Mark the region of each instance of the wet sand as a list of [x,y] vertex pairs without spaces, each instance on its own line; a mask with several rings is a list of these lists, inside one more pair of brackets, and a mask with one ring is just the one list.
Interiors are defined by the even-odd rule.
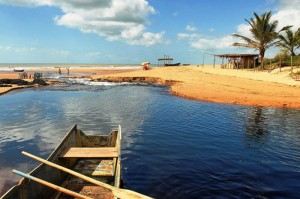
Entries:
[[[99,68],[100,67],[73,67],[69,68],[69,76],[67,68],[61,68],[61,72],[63,76],[72,77],[70,78],[86,77],[90,78],[90,75],[103,74],[101,75],[114,74],[121,73],[125,72],[136,71],[132,69],[119,69],[109,68],[103,69],[103,67]],[[53,73],[58,73],[59,68],[54,67],[48,68],[32,67],[30,68],[25,68],[25,72],[32,75],[32,77],[35,72],[46,73],[44,72]],[[19,72],[15,72],[11,71],[12,72],[4,71],[0,71],[0,79],[18,79],[19,77]],[[7,93],[13,90],[25,88],[32,87],[32,85],[28,86],[25,86],[11,85],[11,87],[0,87],[0,95],[3,94]],[[31,82],[33,80],[31,79],[25,79],[23,80]]]
[[[107,69],[94,67],[92,68],[88,67],[84,68],[80,67],[70,69],[70,73],[72,77],[81,77],[80,73],[90,73],[89,77],[96,81],[139,81],[162,84],[171,86],[171,93],[183,97],[203,101],[254,106],[278,107],[291,108],[300,108],[300,81],[296,81],[290,77],[288,68],[282,69],[281,73],[278,69],[271,72],[265,71],[253,71],[215,68],[211,66],[186,66],[182,67],[165,67],[155,68],[145,71],[141,70]],[[18,74],[13,72],[0,72],[0,79],[7,78],[18,78]],[[41,69],[27,70],[27,72],[58,72],[58,68],[49,68],[45,69]],[[0,93],[7,92],[8,87],[0,87]],[[67,74],[67,69],[62,68],[62,73]]]

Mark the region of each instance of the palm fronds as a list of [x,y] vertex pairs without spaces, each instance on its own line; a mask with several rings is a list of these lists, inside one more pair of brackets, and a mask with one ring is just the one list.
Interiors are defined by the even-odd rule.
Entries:
[[295,32],[291,31],[293,30],[287,29],[284,31],[286,35],[281,34],[278,36],[279,40],[279,43],[278,41],[277,46],[285,50],[288,50],[290,52],[291,56],[295,56],[295,50],[300,47],[300,28]]
[[[277,37],[278,39],[279,32],[276,31],[278,25],[278,21],[277,20],[271,21],[271,17],[272,15],[271,11],[260,15],[254,12],[254,18],[250,18],[250,20],[245,19],[245,20],[250,26],[250,31],[253,38],[249,38],[245,36],[238,34],[233,34],[233,36],[240,39],[244,42],[242,43],[237,42],[232,45],[234,46],[240,46],[244,47],[253,48],[259,51],[261,64],[264,57],[265,51],[269,48],[278,44]],[[283,30],[287,29],[287,27],[284,27]]]

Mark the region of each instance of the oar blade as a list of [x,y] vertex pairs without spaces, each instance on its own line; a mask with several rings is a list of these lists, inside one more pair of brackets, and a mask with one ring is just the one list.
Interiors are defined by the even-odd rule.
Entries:
[[103,182],[98,181],[94,179],[79,173],[69,169],[61,166],[52,162],[46,161],[48,160],[43,159],[31,154],[24,151],[21,153],[36,160],[53,167],[66,172],[77,177],[85,180],[92,183],[105,188],[111,190],[113,194],[117,197],[121,199],[151,199],[151,197],[146,196],[142,194],[129,190],[125,189],[121,189],[110,185]]
[[139,193],[131,190],[125,189],[113,189],[112,191],[115,196],[122,199],[153,199],[153,198]]

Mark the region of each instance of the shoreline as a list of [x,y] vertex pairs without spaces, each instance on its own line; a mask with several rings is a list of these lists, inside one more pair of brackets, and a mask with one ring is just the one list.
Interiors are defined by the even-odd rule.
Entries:
[[[119,82],[123,81],[138,82],[143,82],[170,86],[170,90],[171,94],[190,99],[210,102],[251,106],[290,108],[300,108],[300,81],[293,80],[289,75],[288,68],[283,68],[281,73],[277,69],[270,72],[264,71],[256,71],[229,69],[212,68],[212,66],[181,66],[179,67],[162,67],[144,71],[140,69],[109,69],[101,67],[77,67],[71,68],[69,77],[76,78],[87,77],[94,81],[106,81]],[[48,72],[57,73],[58,68],[36,68],[33,70],[26,70],[26,72]],[[18,73],[12,72],[0,72],[0,79],[18,76]],[[3,89],[10,89],[6,87],[0,87],[0,95],[10,91],[3,91]],[[62,68],[63,75],[66,75],[66,69]],[[83,76],[82,73],[90,73],[87,75]]]
[[[69,74],[68,76],[67,72],[68,72],[66,67],[62,68],[61,66],[61,71],[63,76],[69,78],[90,78],[91,75],[100,74],[114,74],[133,71],[135,71],[138,69],[131,69],[119,67],[114,68],[108,67],[70,67]],[[24,67],[26,73],[31,74],[33,75],[35,72],[44,73],[49,73],[58,74],[58,68],[60,67]],[[0,95],[3,95],[15,90],[20,89],[34,87],[34,85],[30,85],[26,86],[22,85],[20,86],[13,84],[12,87],[0,87]],[[23,73],[21,72],[7,71],[8,70],[3,71],[2,72],[0,67],[0,79],[19,79],[19,73]],[[24,80],[29,82],[33,81],[33,79],[24,79]],[[55,81],[50,81],[49,84],[55,84]]]
[[156,83],[164,85],[170,85],[171,93],[178,96],[190,99],[202,101],[229,104],[233,104],[251,106],[269,107],[290,108],[300,108],[300,82],[292,79],[288,76],[288,72],[279,73],[275,71],[271,72],[271,73],[263,71],[245,71],[233,69],[206,68],[191,66],[181,66],[179,67],[168,67],[156,68],[146,71],[142,71],[128,72],[120,74],[104,75],[95,75],[91,77],[95,81],[142,81],[152,83]]

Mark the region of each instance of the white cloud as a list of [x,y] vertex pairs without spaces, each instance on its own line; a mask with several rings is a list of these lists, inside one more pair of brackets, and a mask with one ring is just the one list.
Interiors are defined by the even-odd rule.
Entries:
[[[235,42],[237,42],[239,38],[235,38],[230,35],[227,35],[219,37],[213,37],[197,34],[191,34],[181,33],[176,36],[180,39],[188,40],[191,47],[199,49],[229,49],[234,47],[230,46]],[[288,0],[290,1],[282,0],[277,0],[279,4],[276,10],[272,12],[273,15],[271,20],[278,20],[279,24],[278,25],[278,30],[285,26],[289,25],[293,25],[292,29],[295,30],[294,31],[300,27],[300,22],[299,18],[300,14],[300,0]],[[247,37],[251,38],[250,25],[245,22],[236,26],[236,33],[240,34]],[[257,13],[260,14],[262,13]]]
[[3,3],[22,6],[52,6],[60,8],[63,12],[63,15],[55,16],[54,19],[57,25],[59,25],[78,29],[83,32],[88,33],[95,33],[105,38],[110,41],[123,41],[132,45],[142,45],[149,46],[163,43],[163,32],[157,33],[146,32],[146,25],[149,24],[147,17],[152,14],[156,14],[155,9],[145,0],[84,0],[86,1],[78,0],[67,0],[63,1],[59,0],[33,0],[29,1],[25,0],[0,0],[0,3]]
[[199,49],[217,49],[232,48],[232,46],[231,46],[234,42],[234,38],[230,35],[228,35],[223,37],[219,37],[215,38],[198,34],[189,34],[181,33],[177,35],[178,39],[183,39],[188,40],[191,47]]
[[293,25],[292,29],[295,30],[299,28],[300,26],[300,22],[299,18],[300,14],[300,0],[287,0],[289,1],[283,0],[278,0],[279,3],[278,10],[277,12],[273,13],[273,19],[278,20],[279,22],[279,28],[281,28],[288,25]]
[[21,48],[17,48],[13,50],[17,53],[25,53],[32,52],[36,50],[37,49],[32,47],[28,48],[25,47]]
[[[275,12],[273,10],[271,20],[278,20],[278,31],[285,26],[292,25],[292,30],[297,30],[300,26],[300,22],[299,18],[300,14],[300,0],[277,0],[279,4]],[[238,33],[247,37],[251,37],[250,29],[250,25],[248,23],[244,23],[237,26],[237,31]],[[263,14],[261,13],[257,13],[258,15]]]
[[250,30],[251,26],[248,24],[241,24],[237,26],[237,33],[247,37],[252,37]]
[[155,33],[146,32],[142,33],[141,37],[128,41],[129,44],[133,45],[137,45],[152,46],[152,45],[165,43],[162,38],[165,33],[166,32],[156,33]]
[[5,52],[13,50],[12,49],[12,47],[10,46],[1,46],[0,44],[0,51]]
[[196,31],[198,29],[196,27],[189,25],[187,25],[185,29],[189,31]]
[[36,51],[36,48],[30,47],[14,47],[7,45],[9,46],[0,46],[0,52],[7,52],[22,53],[27,53],[31,52]]
[[50,49],[49,52],[54,55],[57,56],[64,57],[68,57],[71,53],[67,50],[54,49]]
[[86,53],[85,56],[95,58],[99,57],[103,54],[100,52],[88,52],[90,53]]
[[4,4],[20,6],[57,6],[67,11],[68,10],[72,10],[73,8],[84,9],[104,8],[110,6],[112,0],[100,0],[102,1],[96,0],[62,0],[13,0],[0,0],[0,3]]

